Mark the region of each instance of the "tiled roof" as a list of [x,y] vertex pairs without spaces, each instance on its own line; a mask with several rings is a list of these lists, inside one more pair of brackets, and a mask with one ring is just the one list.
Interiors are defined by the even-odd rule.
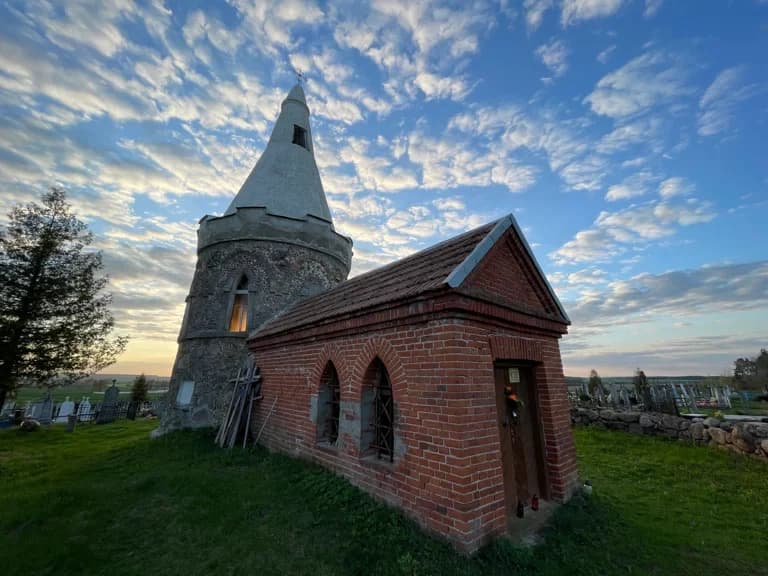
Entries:
[[497,222],[493,222],[435,245],[403,259],[348,280],[329,290],[299,302],[256,332],[253,337],[260,337],[279,333],[287,330],[363,309],[420,294],[447,284],[448,278],[454,270],[462,264],[478,245],[494,228]]

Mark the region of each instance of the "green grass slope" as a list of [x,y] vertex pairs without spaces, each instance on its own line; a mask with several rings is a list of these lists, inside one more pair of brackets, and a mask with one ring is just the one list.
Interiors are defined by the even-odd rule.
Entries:
[[0,432],[0,574],[15,574],[151,574],[155,575],[304,574],[500,575],[505,574],[768,574],[768,554],[765,548],[768,465],[738,456],[651,439],[599,431],[577,430],[580,466],[596,486],[593,499],[576,499],[558,511],[542,546],[525,551],[499,540],[470,559],[454,552],[448,545],[421,532],[416,525],[318,466],[261,450],[218,450],[207,433],[179,433],[152,442],[147,438],[154,422],[122,422],[103,426],[81,426],[71,435],[58,426],[35,434]]

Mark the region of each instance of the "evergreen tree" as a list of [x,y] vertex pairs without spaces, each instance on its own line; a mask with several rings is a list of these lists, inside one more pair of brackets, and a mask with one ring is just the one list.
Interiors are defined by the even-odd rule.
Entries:
[[136,377],[133,384],[131,394],[131,399],[133,402],[140,403],[147,401],[148,397],[148,383],[146,378],[143,373]]
[[604,394],[604,390],[601,378],[596,370],[592,369],[590,372],[588,383],[588,388],[590,396],[594,398],[600,397]]
[[9,215],[9,222],[0,232],[0,406],[19,385],[28,382],[49,386],[67,384],[94,373],[113,363],[126,346],[127,338],[110,336],[114,321],[109,309],[111,295],[103,291],[108,279],[100,274],[102,267],[101,253],[90,248],[92,237],[86,226],[72,213],[63,190],[54,188],[42,196],[42,202],[14,206]]
[[761,349],[760,354],[753,358],[739,358],[734,361],[733,382],[737,389],[745,389],[768,390],[768,350]]
[[651,402],[650,385],[644,372],[644,371],[638,368],[633,378],[633,383],[638,400],[642,401],[646,410],[650,408]]

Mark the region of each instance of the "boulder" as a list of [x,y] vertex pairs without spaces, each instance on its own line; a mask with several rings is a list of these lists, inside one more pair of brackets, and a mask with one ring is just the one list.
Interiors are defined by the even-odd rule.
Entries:
[[744,424],[744,429],[748,432],[754,437],[758,439],[768,439],[768,424],[751,422]]
[[591,423],[599,419],[599,415],[597,411],[589,409],[585,409],[583,415],[587,420],[587,421]]
[[716,427],[711,427],[707,430],[713,442],[719,445],[725,445],[727,442],[727,436],[726,432]]
[[664,429],[672,431],[677,431],[679,428],[679,419],[677,416],[666,414],[661,415],[661,425]]
[[768,439],[764,439],[766,440],[762,440],[760,444],[762,450],[768,457]]
[[701,422],[695,422],[690,425],[689,430],[691,437],[694,441],[703,441],[704,439],[705,425]]
[[703,420],[705,426],[710,427],[719,427],[720,425],[720,421],[716,418],[712,417],[708,417]]
[[730,442],[742,451],[748,453],[754,453],[757,444],[754,437],[746,430],[744,424],[736,424],[733,428],[730,434]]
[[639,423],[642,428],[646,429],[655,427],[656,423],[652,417],[648,414],[641,414],[639,418]]
[[690,428],[691,422],[688,420],[684,418],[680,418],[678,424],[678,429],[682,431],[686,431]]
[[640,412],[630,411],[624,412],[618,412],[618,418],[622,421],[628,423],[635,423],[639,421],[640,416]]
[[610,409],[605,409],[600,411],[600,418],[605,421],[613,421],[617,419],[617,417],[616,412]]

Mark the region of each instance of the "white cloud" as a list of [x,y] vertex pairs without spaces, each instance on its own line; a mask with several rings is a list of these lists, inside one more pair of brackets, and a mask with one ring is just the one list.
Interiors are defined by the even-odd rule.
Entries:
[[127,47],[129,43],[120,29],[120,25],[123,21],[135,18],[139,11],[135,3],[116,0],[71,0],[61,4],[42,0],[34,0],[27,13],[42,26],[46,35],[54,44],[67,49],[89,48],[106,57],[111,57]]
[[633,146],[643,144],[651,146],[656,151],[661,151],[658,142],[658,136],[663,126],[662,120],[655,116],[647,116],[617,124],[611,132],[602,136],[597,145],[597,151],[608,154],[624,151]]
[[583,126],[577,121],[569,121],[543,108],[535,115],[525,113],[522,108],[508,105],[500,108],[484,107],[455,115],[449,122],[449,128],[481,137],[489,148],[500,151],[513,158],[521,148],[544,154],[551,170],[559,175],[568,186],[575,190],[591,190],[599,188],[608,170],[608,163],[605,158],[591,153],[591,146],[588,137],[583,134]]
[[643,112],[657,105],[672,103],[691,92],[686,80],[687,74],[681,63],[660,52],[656,51],[644,54],[630,61],[617,70],[603,77],[597,84],[593,92],[586,97],[584,102],[589,104],[594,113],[615,118],[620,118]]
[[567,305],[568,313],[574,321],[588,325],[603,324],[614,322],[625,323],[662,314],[684,316],[700,312],[709,312],[714,309],[721,313],[727,310],[747,310],[764,307],[768,304],[768,261],[700,267],[693,270],[680,270],[654,274],[643,273],[627,280],[611,282],[605,289]]
[[[205,39],[220,52],[233,56],[245,41],[245,37],[241,29],[229,29],[213,16],[206,14],[200,10],[196,10],[188,15],[187,20],[182,29],[182,33],[187,44],[193,48],[200,45],[201,41]],[[200,58],[209,63],[210,57]]]
[[674,235],[681,227],[708,222],[715,218],[715,214],[710,203],[690,198],[683,202],[674,204],[666,200],[655,200],[631,206],[615,212],[601,211],[591,228],[577,232],[573,239],[548,255],[558,266],[586,262],[607,262],[631,247],[641,245]]
[[659,195],[665,199],[675,196],[689,195],[695,191],[695,186],[685,178],[681,177],[672,177],[663,181],[659,186]]
[[744,81],[745,67],[737,66],[721,71],[702,96],[699,103],[698,132],[701,136],[711,136],[724,132],[729,129],[739,105],[759,92],[758,85],[746,85]]
[[526,24],[530,31],[535,31],[540,25],[546,12],[553,7],[553,0],[525,0],[524,4]]
[[395,102],[402,103],[417,98],[421,93],[427,98],[445,98],[460,101],[473,89],[466,76],[456,72],[464,58],[479,51],[479,37],[496,23],[489,3],[481,0],[470,5],[454,7],[404,0],[373,1],[361,18],[355,11],[338,11],[334,25],[334,37],[339,47],[355,49],[376,64],[386,77],[383,83],[384,89]]
[[655,16],[663,5],[663,0],[645,0],[644,17],[647,18],[651,18]]
[[567,242],[557,250],[549,254],[550,258],[558,265],[563,265],[587,262],[594,262],[607,261],[624,251],[611,237],[604,229],[595,228],[578,231],[573,238]]
[[607,276],[606,272],[598,268],[586,268],[572,273],[568,274],[566,278],[567,282],[572,285],[595,285],[604,284],[607,280]]
[[563,0],[562,4],[561,19],[561,23],[564,27],[581,21],[610,16],[620,9],[624,3],[624,0]]
[[473,146],[469,142],[453,141],[445,137],[437,139],[431,138],[419,132],[414,132],[409,136],[408,157],[415,164],[421,168],[422,174],[421,186],[428,189],[450,189],[462,186],[488,186],[494,184],[502,185],[513,192],[521,191],[535,182],[536,170],[530,166],[520,164],[512,159],[502,150],[484,149]]
[[606,201],[614,201],[628,199],[644,195],[648,193],[652,183],[659,179],[653,173],[646,171],[642,171],[634,174],[624,179],[620,184],[612,185],[608,190],[605,197]]
[[547,68],[557,77],[563,75],[566,71],[568,67],[567,59],[568,55],[568,51],[564,44],[561,40],[552,40],[550,43],[542,45],[537,48],[536,53]]
[[257,50],[273,56],[279,53],[279,48],[286,48],[294,46],[294,30],[303,27],[311,27],[323,22],[324,13],[313,0],[230,0],[230,3],[242,14],[244,31],[250,35],[251,46]]
[[617,46],[614,43],[598,53],[596,57],[597,61],[603,64],[607,63],[610,56],[615,50]]

